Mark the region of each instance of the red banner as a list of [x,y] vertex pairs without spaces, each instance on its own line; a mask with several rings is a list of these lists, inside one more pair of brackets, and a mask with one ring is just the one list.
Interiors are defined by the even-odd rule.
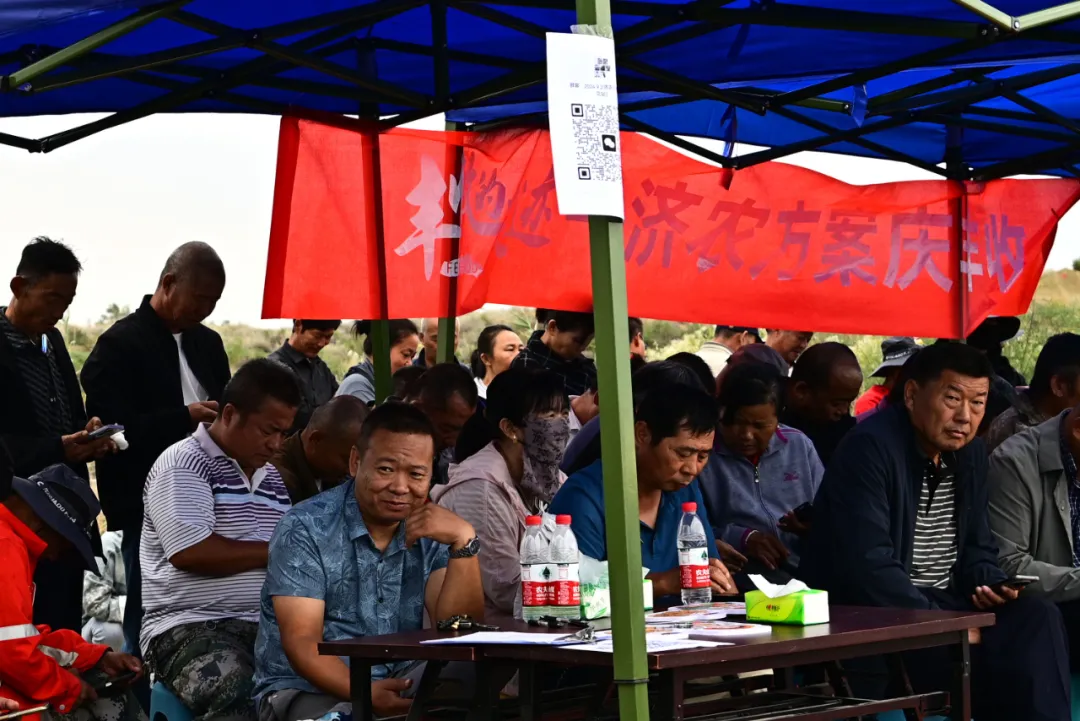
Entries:
[[[1060,217],[1080,198],[1080,182],[1072,180],[1002,180],[962,185],[942,180],[855,186],[794,166],[774,162],[732,172],[698,161],[642,135],[622,134],[626,218],[623,237],[630,314],[646,318],[849,333],[954,337],[972,328],[988,315],[1016,315],[1027,310],[1049,253]],[[263,313],[266,318],[324,317],[329,318],[432,317],[446,314],[451,298],[456,315],[493,303],[589,311],[592,304],[587,220],[557,214],[548,134],[538,130],[480,134],[397,130],[378,136],[379,184],[375,184],[375,138],[357,125],[283,117]],[[382,249],[378,246],[376,193],[382,193]]]

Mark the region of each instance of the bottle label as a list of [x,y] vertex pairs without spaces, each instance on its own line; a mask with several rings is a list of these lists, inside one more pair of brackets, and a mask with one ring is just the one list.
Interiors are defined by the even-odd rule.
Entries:
[[709,588],[711,584],[710,577],[708,551],[706,546],[679,549],[679,558],[681,577],[681,588],[688,589]]
[[580,606],[580,598],[579,564],[575,563],[557,564],[554,582],[554,596],[553,605],[561,607]]
[[523,607],[536,607],[545,606],[550,604],[552,576],[552,567],[548,564],[521,564],[522,602]]

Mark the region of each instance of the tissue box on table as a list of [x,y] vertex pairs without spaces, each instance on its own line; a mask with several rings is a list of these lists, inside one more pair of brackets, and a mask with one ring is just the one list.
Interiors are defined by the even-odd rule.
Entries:
[[769,583],[760,576],[751,575],[751,578],[759,590],[750,591],[745,594],[747,620],[767,623],[797,625],[811,625],[829,622],[828,592],[810,589],[804,584],[796,580],[782,586]]

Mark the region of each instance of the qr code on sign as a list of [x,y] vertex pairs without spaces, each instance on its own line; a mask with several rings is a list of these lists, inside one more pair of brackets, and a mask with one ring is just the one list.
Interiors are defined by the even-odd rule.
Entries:
[[612,182],[621,182],[621,167],[619,159],[618,146],[619,139],[617,110],[613,106],[575,103],[571,105],[576,155],[577,175],[580,180],[598,180]]

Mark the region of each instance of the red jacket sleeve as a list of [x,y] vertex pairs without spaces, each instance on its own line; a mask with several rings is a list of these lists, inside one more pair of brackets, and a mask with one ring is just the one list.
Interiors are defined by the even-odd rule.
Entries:
[[75,632],[50,632],[47,627],[34,628],[31,624],[32,606],[31,581],[27,573],[28,566],[23,547],[10,539],[0,540],[0,589],[4,590],[0,595],[0,646],[0,684],[10,687],[24,698],[48,703],[61,714],[68,713],[74,708],[81,690],[81,682],[77,676],[61,667],[54,659],[39,649],[39,645],[46,645],[61,651],[71,651],[81,654],[75,666],[78,670],[85,664],[93,665],[100,659],[107,647],[90,645],[79,640],[78,647],[71,637]]

